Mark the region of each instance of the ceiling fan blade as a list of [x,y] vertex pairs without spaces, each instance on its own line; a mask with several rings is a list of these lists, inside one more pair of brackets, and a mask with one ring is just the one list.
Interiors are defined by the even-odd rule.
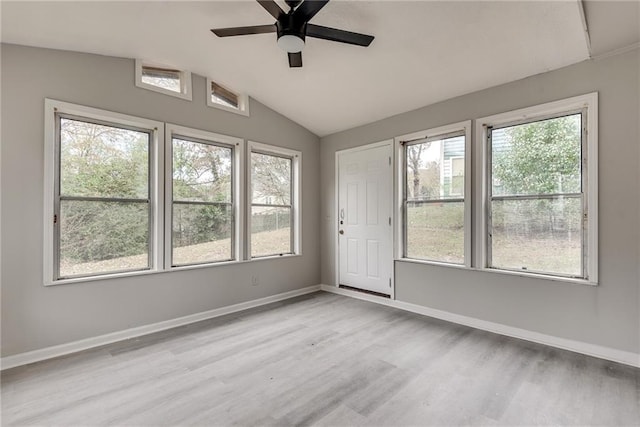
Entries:
[[279,19],[281,15],[285,14],[285,12],[281,9],[279,5],[272,0],[257,0],[259,4],[277,20]]
[[296,17],[302,18],[306,23],[312,18],[327,4],[329,0],[304,0],[301,5],[300,4],[293,14]]
[[251,26],[214,29],[210,30],[219,37],[225,37],[234,36],[255,34],[270,33],[276,32],[276,28],[275,24],[271,24],[267,25]]
[[309,23],[307,26],[306,36],[350,44],[368,47],[373,40],[374,36],[351,32],[343,30],[311,24]]
[[289,64],[290,68],[298,67],[302,67],[302,56],[301,52],[298,52],[294,53],[288,53]]

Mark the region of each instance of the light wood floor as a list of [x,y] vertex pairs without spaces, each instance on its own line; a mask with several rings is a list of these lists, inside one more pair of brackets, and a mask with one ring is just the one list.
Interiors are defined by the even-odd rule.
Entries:
[[2,425],[331,425],[335,426],[410,425],[640,425],[640,370],[609,362],[444,322],[386,307],[327,293],[314,294],[40,363],[5,371],[2,375]]

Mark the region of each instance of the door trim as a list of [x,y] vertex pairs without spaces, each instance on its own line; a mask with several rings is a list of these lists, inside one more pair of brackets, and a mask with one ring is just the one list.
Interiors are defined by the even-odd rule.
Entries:
[[[336,236],[339,229],[339,161],[341,155],[387,146],[390,148],[391,162],[391,183],[392,187],[390,203],[395,204],[397,187],[395,182],[396,154],[394,148],[394,139],[388,139],[381,141],[346,149],[338,150],[335,153],[334,174],[335,172],[334,203],[334,229],[333,233],[335,256],[335,286],[337,289],[340,285],[340,259],[339,242]],[[390,211],[392,224],[391,231],[391,248],[392,246],[391,256],[389,260],[391,276],[391,288],[389,298],[395,301],[395,252],[394,250],[396,243],[395,229],[397,225],[395,209],[393,207]]]

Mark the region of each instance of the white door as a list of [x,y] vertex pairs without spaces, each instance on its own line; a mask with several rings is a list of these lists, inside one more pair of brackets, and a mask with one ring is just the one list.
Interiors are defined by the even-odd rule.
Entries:
[[392,201],[392,168],[391,164],[392,144],[338,154],[338,241],[339,284],[380,293],[391,296],[392,256],[392,227],[391,223]]

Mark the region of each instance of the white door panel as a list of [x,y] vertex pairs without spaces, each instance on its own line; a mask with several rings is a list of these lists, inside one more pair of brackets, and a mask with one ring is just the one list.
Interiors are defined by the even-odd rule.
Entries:
[[339,265],[339,278],[340,284],[390,295],[391,291],[392,257],[392,236],[391,217],[392,195],[392,170],[391,165],[392,145],[388,145],[340,154],[338,162],[338,191],[339,235],[338,239]]

